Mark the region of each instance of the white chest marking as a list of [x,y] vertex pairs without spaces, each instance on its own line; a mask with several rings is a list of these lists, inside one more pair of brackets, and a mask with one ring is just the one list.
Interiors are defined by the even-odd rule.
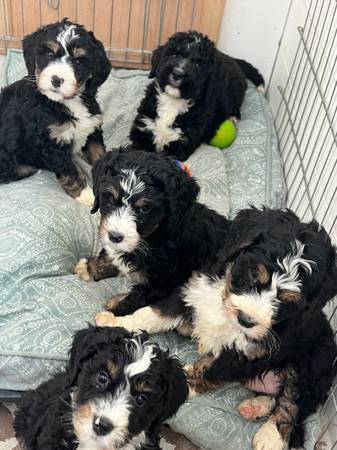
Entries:
[[222,300],[222,295],[224,287],[224,280],[212,281],[204,275],[194,274],[187,284],[184,290],[184,302],[193,309],[193,324],[194,328],[193,335],[198,341],[200,346],[205,353],[210,352],[216,356],[225,348],[233,348],[234,346],[239,350],[243,351],[248,356],[250,344],[235,322],[231,320],[230,316],[225,314],[224,307]]
[[86,106],[82,102],[79,96],[75,96],[74,98],[63,100],[63,104],[69,109],[74,119],[75,120],[58,125],[51,125],[49,128],[51,138],[55,139],[58,143],[62,142],[68,144],[73,143],[73,151],[76,153],[80,153],[87,140],[88,136],[93,133],[95,129],[99,128],[102,124],[102,114],[91,115]]
[[119,270],[120,274],[120,276],[125,276],[130,275],[131,279],[132,278],[130,272],[134,269],[131,264],[126,264],[123,260],[123,253],[119,251],[113,249],[107,245],[108,246],[104,246],[104,248],[113,265]]
[[186,113],[191,106],[191,101],[178,97],[169,94],[160,90],[160,88],[157,88],[157,117],[153,120],[147,117],[143,117],[144,129],[152,131],[154,138],[154,143],[158,152],[163,151],[164,147],[171,142],[179,140],[182,136],[182,131],[179,127],[174,128],[173,125],[178,115]]

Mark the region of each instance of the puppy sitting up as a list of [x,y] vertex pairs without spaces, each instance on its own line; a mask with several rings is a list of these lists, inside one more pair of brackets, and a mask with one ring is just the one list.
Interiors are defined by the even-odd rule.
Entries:
[[16,434],[26,450],[159,450],[159,432],[161,424],[168,418],[174,415],[187,396],[186,377],[178,360],[171,358],[156,345],[148,341],[146,334],[133,335],[121,328],[91,328],[80,331],[75,335],[68,364],[65,370],[55,375],[51,379],[25,395],[17,413],[15,421]]
[[95,97],[98,88],[106,79],[110,73],[111,65],[106,56],[102,43],[95,38],[92,32],[87,32],[82,26],[64,19],[63,21],[48,25],[25,37],[23,41],[23,53],[28,72],[27,76],[2,90],[0,97],[0,182],[14,181],[32,175],[38,169],[47,169],[55,173],[64,190],[72,197],[78,197],[86,186],[86,176],[75,166],[73,158],[75,154],[83,156],[92,165],[105,151],[102,134],[102,114]]

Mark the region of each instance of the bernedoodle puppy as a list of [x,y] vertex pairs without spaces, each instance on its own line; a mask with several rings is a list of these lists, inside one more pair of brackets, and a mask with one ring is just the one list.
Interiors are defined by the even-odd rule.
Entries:
[[263,88],[264,84],[263,78],[255,68],[245,61],[233,58],[217,50],[214,43],[206,36],[194,31],[175,33],[165,45],[159,46],[154,52],[152,58],[152,67],[149,77],[155,79],[148,87],[139,107],[138,112],[130,133],[131,142],[138,148],[167,155],[172,155],[181,160],[186,160],[202,142],[209,142],[222,122],[230,118],[240,119],[240,110],[247,86],[246,77],[250,79],[255,85]]
[[177,412],[179,407],[186,399],[188,391],[185,374],[178,360],[170,357],[155,344],[149,342],[146,334],[133,335],[121,328],[99,328],[91,327],[76,333],[70,353],[70,358],[65,370],[55,375],[48,381],[43,383],[35,390],[25,394],[15,418],[15,427],[17,438],[23,443],[25,450],[135,450],[159,450],[159,431],[162,423]]
[[221,386],[228,381],[248,383],[270,371],[277,373],[281,381],[278,393],[272,397],[262,395],[246,401],[238,407],[241,415],[250,420],[270,415],[267,421],[256,433],[253,444],[254,450],[281,450],[288,443],[291,448],[302,448],[304,440],[303,421],[325,401],[337,370],[335,362],[337,354],[333,331],[322,309],[337,293],[336,251],[325,230],[315,222],[303,223],[291,211],[271,210],[258,210],[253,208],[241,211],[231,224],[227,234],[225,247],[214,266],[195,272],[186,284],[176,295],[141,309],[130,315],[121,318],[105,312],[99,319],[98,323],[113,326],[124,326],[130,330],[142,329],[152,331],[154,322],[156,331],[182,327],[192,319],[193,337],[199,342],[199,351],[205,355],[192,366],[187,367],[192,396]]
[[76,166],[73,159],[75,154],[83,156],[91,165],[105,153],[101,127],[102,123],[102,114],[95,97],[98,88],[108,77],[111,67],[101,42],[96,39],[92,32],[87,32],[84,27],[64,19],[63,21],[48,25],[25,37],[23,41],[23,53],[28,72],[27,76],[3,89],[0,96],[0,182],[14,181],[34,174],[37,169],[43,168],[54,172],[66,192],[73,197],[78,197],[86,186],[86,177]]
[[[101,219],[99,230],[102,248],[99,256],[80,260],[75,269],[82,279],[88,281],[123,275],[128,275],[135,283],[128,295],[119,296],[110,300],[106,307],[118,315],[130,314],[142,307],[160,301],[170,309],[166,313],[180,316],[182,304],[175,303],[165,299],[175,295],[192,274],[192,270],[199,270],[207,264],[213,265],[216,260],[219,250],[224,243],[229,222],[219,214],[196,201],[199,190],[197,183],[174,160],[151,153],[122,149],[109,152],[97,162],[93,169],[93,186],[95,201],[92,213],[100,209]],[[151,332],[162,327],[161,321],[152,321],[156,316],[151,313],[152,309],[147,307],[140,323],[147,323],[146,311],[150,312]],[[179,310],[170,311],[172,307]]]

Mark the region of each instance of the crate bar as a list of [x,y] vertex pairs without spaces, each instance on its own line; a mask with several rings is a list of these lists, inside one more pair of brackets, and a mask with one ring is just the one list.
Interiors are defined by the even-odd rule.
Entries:
[[294,144],[296,148],[302,170],[304,181],[308,196],[308,199],[310,207],[313,216],[314,218],[314,209],[312,203],[312,201],[310,195],[309,186],[306,178],[306,174],[303,161],[298,144],[297,139],[297,133],[294,127],[294,124],[291,117],[291,112],[289,109],[289,105],[286,98],[283,90],[281,86],[278,86],[278,89],[282,97],[289,119],[288,119],[294,139]]
[[[287,81],[284,88],[284,92],[286,92],[291,81],[293,73],[299,53],[301,46],[300,40],[299,41],[295,56],[289,73]],[[308,12],[305,21],[304,28],[306,27],[309,20],[311,8],[314,3],[315,7],[313,15],[314,17],[315,15],[318,4],[315,0],[311,0]],[[303,58],[305,54],[303,47],[299,62],[297,65],[297,69],[294,77],[292,86],[294,86],[296,82],[297,78],[302,62]],[[278,127],[278,131],[280,132],[283,126],[284,121],[286,117],[286,110],[285,110],[279,126]],[[275,118],[275,122],[277,122],[279,118],[279,113],[281,112],[281,108],[282,102],[280,102],[280,105],[276,113]],[[311,21],[308,34],[310,35],[311,28],[313,25],[313,21]],[[283,138],[283,134],[279,138],[280,142]],[[293,89],[291,89],[289,94],[291,95]]]
[[[310,75],[310,70],[308,70],[307,78],[304,83],[301,77],[297,82],[294,80],[293,88],[295,89],[295,85],[297,84],[297,87],[293,97],[293,103],[292,108],[296,108],[296,101],[298,104],[298,107],[293,120],[295,124],[297,116],[301,108],[301,103],[303,96],[306,91],[307,83],[309,79]],[[319,37],[316,36],[316,31],[318,27],[314,25],[309,29],[313,29],[311,41],[309,45],[310,34],[310,30],[307,36],[308,42],[303,43],[300,38],[300,43],[307,46],[308,52],[311,52],[314,46],[316,40],[320,40],[321,39],[327,17],[326,14],[323,24],[321,28],[321,33]],[[323,10],[323,1],[319,14],[317,21],[317,25],[319,24]],[[305,62],[301,75],[303,76],[307,68],[307,59]],[[302,93],[301,97],[299,101],[297,102],[299,92],[302,88]],[[290,130],[285,144],[286,146],[290,138],[291,134]],[[319,47],[317,45],[314,57],[315,59]],[[290,102],[293,90],[289,96],[288,94],[289,102]],[[298,27],[297,29],[300,34],[300,27]],[[286,130],[285,128],[282,138]],[[311,23],[314,24],[313,20]],[[288,158],[290,154],[289,151]],[[302,49],[305,50],[305,48]]]

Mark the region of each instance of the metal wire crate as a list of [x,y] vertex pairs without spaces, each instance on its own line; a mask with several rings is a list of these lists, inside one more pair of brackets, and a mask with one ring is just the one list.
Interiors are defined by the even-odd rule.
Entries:
[[[268,91],[269,97],[279,102],[274,115],[284,167],[284,172],[287,191],[287,206],[292,209],[304,220],[315,219],[326,228],[333,240],[337,245],[337,116],[337,0],[310,0],[308,6],[303,2],[293,0],[290,5],[287,20],[279,46]],[[322,429],[315,448],[331,450],[337,448],[337,385],[336,382],[321,412]],[[325,310],[337,335],[337,298]],[[303,17],[298,12],[308,9]]]
[[[284,168],[284,172],[287,191],[287,205],[305,220],[315,219],[323,225],[337,244],[337,71],[337,0],[291,0],[286,23],[284,27],[267,92],[274,109],[274,116]],[[84,24],[95,32],[104,43],[112,61],[117,65],[128,67],[146,67],[153,48],[165,41],[170,34],[181,29],[196,28],[208,34],[216,41],[218,35],[225,0],[212,0],[212,8],[208,7],[205,0],[0,0],[0,53],[6,53],[8,48],[20,48],[22,36],[36,28],[41,24],[56,21],[66,16]],[[336,382],[321,412],[322,429],[316,447],[325,450],[337,449],[337,385]],[[337,299],[327,307],[326,312],[337,336]],[[104,23],[98,20],[104,16]]]

